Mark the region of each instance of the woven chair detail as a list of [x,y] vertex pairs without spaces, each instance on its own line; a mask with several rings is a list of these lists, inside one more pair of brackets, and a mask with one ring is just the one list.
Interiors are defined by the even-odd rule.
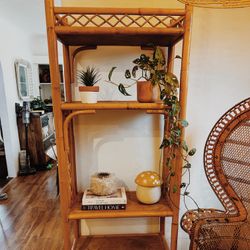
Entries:
[[204,152],[204,167],[207,178],[213,190],[222,204],[225,210],[223,211],[211,208],[207,209],[191,210],[186,212],[181,219],[181,226],[190,236],[191,242],[190,249],[219,250],[223,250],[250,249],[250,220],[249,216],[250,204],[250,97],[236,105],[228,111],[220,118],[212,129],[206,141]]

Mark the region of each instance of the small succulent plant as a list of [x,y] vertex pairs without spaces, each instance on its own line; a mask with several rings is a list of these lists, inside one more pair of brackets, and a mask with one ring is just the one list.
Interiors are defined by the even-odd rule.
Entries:
[[87,70],[80,70],[78,73],[78,79],[81,84],[87,86],[94,86],[100,79],[99,71],[93,67],[89,67],[89,66],[85,69]]

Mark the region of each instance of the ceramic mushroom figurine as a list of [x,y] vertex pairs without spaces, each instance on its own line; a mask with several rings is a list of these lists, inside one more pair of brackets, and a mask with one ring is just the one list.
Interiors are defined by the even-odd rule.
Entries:
[[150,171],[145,171],[141,173],[136,177],[135,181],[137,185],[136,192],[137,199],[141,202],[145,204],[153,204],[159,201],[159,200],[161,196],[161,182],[160,177],[156,172]]

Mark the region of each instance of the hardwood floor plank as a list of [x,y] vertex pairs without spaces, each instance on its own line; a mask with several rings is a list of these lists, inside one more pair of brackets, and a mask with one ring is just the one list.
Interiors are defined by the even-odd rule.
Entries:
[[0,201],[0,250],[34,250],[63,249],[63,245],[61,221],[59,207],[59,197],[57,196],[56,181],[56,167],[51,170],[49,171],[42,171],[30,176],[21,176],[13,179],[6,185],[2,191],[8,194],[9,199],[5,201]]

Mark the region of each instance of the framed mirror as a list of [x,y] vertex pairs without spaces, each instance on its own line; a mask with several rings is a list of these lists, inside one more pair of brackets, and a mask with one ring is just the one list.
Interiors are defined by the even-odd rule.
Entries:
[[33,99],[33,88],[32,75],[32,71],[30,63],[27,61],[25,60],[19,59],[15,61],[15,65],[16,79],[18,92],[20,99],[24,100],[28,100]]

